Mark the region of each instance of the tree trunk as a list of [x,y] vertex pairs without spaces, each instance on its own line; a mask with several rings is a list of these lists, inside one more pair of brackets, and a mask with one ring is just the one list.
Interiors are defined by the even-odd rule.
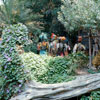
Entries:
[[25,91],[18,95],[18,96],[11,98],[11,100],[61,100],[68,99],[74,97],[79,96],[81,95],[97,89],[100,88],[100,73],[98,74],[94,74],[81,76],[77,76],[75,80],[65,83],[51,84],[43,84],[35,82],[31,82],[26,85]]

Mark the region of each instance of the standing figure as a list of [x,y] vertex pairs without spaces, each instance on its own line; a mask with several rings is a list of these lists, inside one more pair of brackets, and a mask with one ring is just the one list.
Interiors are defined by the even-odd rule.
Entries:
[[86,50],[85,46],[81,43],[82,41],[82,36],[78,36],[78,43],[75,44],[73,49],[73,53],[75,53],[79,51],[85,51]]
[[63,44],[60,37],[58,38],[57,49],[57,55],[60,56],[64,56],[63,48]]
[[66,56],[70,53],[68,52],[72,50],[71,49],[69,45],[68,46],[68,41],[67,38],[64,42],[64,56]]
[[40,55],[47,55],[48,48],[49,44],[48,44],[47,40],[43,40],[41,44],[40,51]]
[[57,47],[56,49],[57,41],[57,37],[53,32],[51,36],[51,41],[49,45],[49,52],[51,56],[56,56],[57,52]]
[[58,56],[62,56],[63,57],[65,55],[64,52],[66,44],[64,42],[66,39],[64,36],[63,37],[59,37],[58,39],[57,48],[57,54]]
[[41,55],[46,55],[48,50],[48,47],[49,43],[47,41],[47,35],[43,33],[39,36],[39,43],[37,45],[37,52]]

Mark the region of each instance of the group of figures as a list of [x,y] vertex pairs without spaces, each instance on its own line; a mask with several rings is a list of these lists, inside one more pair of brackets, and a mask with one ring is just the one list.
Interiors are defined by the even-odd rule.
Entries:
[[[37,48],[38,54],[42,55],[46,55],[47,54],[53,56],[63,56],[61,57],[66,56],[72,51],[70,46],[69,43],[68,39],[64,36],[58,36],[53,33],[51,35],[50,42],[49,42],[47,37],[46,34],[42,33],[39,37],[39,43],[37,44]],[[78,38],[78,43],[76,44],[75,45],[73,49],[73,51],[74,53],[78,51],[84,51],[85,50],[85,46],[83,44],[82,46],[81,40],[82,42],[82,38],[80,35]]]

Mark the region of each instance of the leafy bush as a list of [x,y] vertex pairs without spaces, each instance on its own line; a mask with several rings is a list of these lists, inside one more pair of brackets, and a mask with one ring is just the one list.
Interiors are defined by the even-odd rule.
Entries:
[[44,83],[57,83],[69,81],[75,79],[73,78],[76,78],[71,75],[75,75],[75,70],[79,67],[84,65],[83,61],[87,59],[86,58],[85,54],[81,53],[72,54],[64,58],[60,57],[43,56],[37,55],[33,53],[25,53],[21,55],[21,57],[23,61],[23,63],[25,67],[25,71],[27,74],[27,78],[28,76],[30,80],[34,80]]
[[85,55],[84,52],[76,52],[78,53],[73,53],[69,55],[70,56],[66,58],[68,62],[68,67],[69,65],[68,72],[70,74],[75,73],[75,70],[78,68],[86,67],[88,62],[88,56]]
[[[3,77],[0,75],[0,89],[2,87],[3,83]],[[1,74],[1,72],[2,71],[0,67],[0,72]]]
[[38,81],[40,76],[46,72],[47,70],[48,65],[49,61],[52,57],[48,56],[40,56],[36,54],[29,52],[31,53],[25,53],[21,55],[20,55],[22,59],[23,63],[25,67],[25,72],[27,76],[28,78],[29,76],[29,79],[33,80],[37,80]]
[[21,58],[17,55],[19,55],[17,51],[16,50],[16,44],[20,44],[24,45],[24,44],[28,43],[28,31],[26,26],[22,24],[17,24],[15,25],[11,25],[7,27],[3,30],[2,40],[0,44],[0,66],[1,70],[0,77],[2,76],[3,85],[2,83],[1,85],[2,85],[0,89],[0,100],[2,99],[3,100],[7,100],[13,95],[17,93],[21,92],[21,87],[22,87],[24,82],[26,78],[25,74],[24,73],[23,66],[21,60]]
[[32,52],[37,53],[37,47],[36,43],[31,43],[26,46],[24,46],[24,51],[27,52]]
[[82,96],[81,100],[100,100],[100,91],[94,91],[92,92],[91,92],[90,96]]
[[44,83],[52,83],[50,84],[55,83],[59,83],[68,81],[73,79],[74,78],[70,76],[69,78],[69,76],[67,70],[68,72],[68,67],[66,58],[58,57],[57,57],[50,59],[50,60],[48,64],[48,67],[46,68],[47,70],[45,73],[40,76],[39,75],[39,80]]

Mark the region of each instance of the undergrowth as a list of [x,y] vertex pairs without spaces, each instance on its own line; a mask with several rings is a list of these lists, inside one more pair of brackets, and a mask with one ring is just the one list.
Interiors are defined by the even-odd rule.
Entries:
[[85,62],[87,57],[86,58],[85,54],[81,53],[82,52],[71,54],[69,56],[62,58],[64,57],[56,57],[46,56],[42,56],[29,52],[31,53],[25,53],[21,55],[21,57],[23,61],[24,67],[25,65],[25,70],[26,74],[29,78],[29,80],[35,80],[39,82],[51,84],[56,83],[58,83],[70,81],[76,78],[73,76],[75,75],[75,71],[78,67],[85,66],[86,63],[83,62]]
[[79,100],[100,100],[100,90],[96,91],[91,92],[89,96],[81,96],[83,97]]

